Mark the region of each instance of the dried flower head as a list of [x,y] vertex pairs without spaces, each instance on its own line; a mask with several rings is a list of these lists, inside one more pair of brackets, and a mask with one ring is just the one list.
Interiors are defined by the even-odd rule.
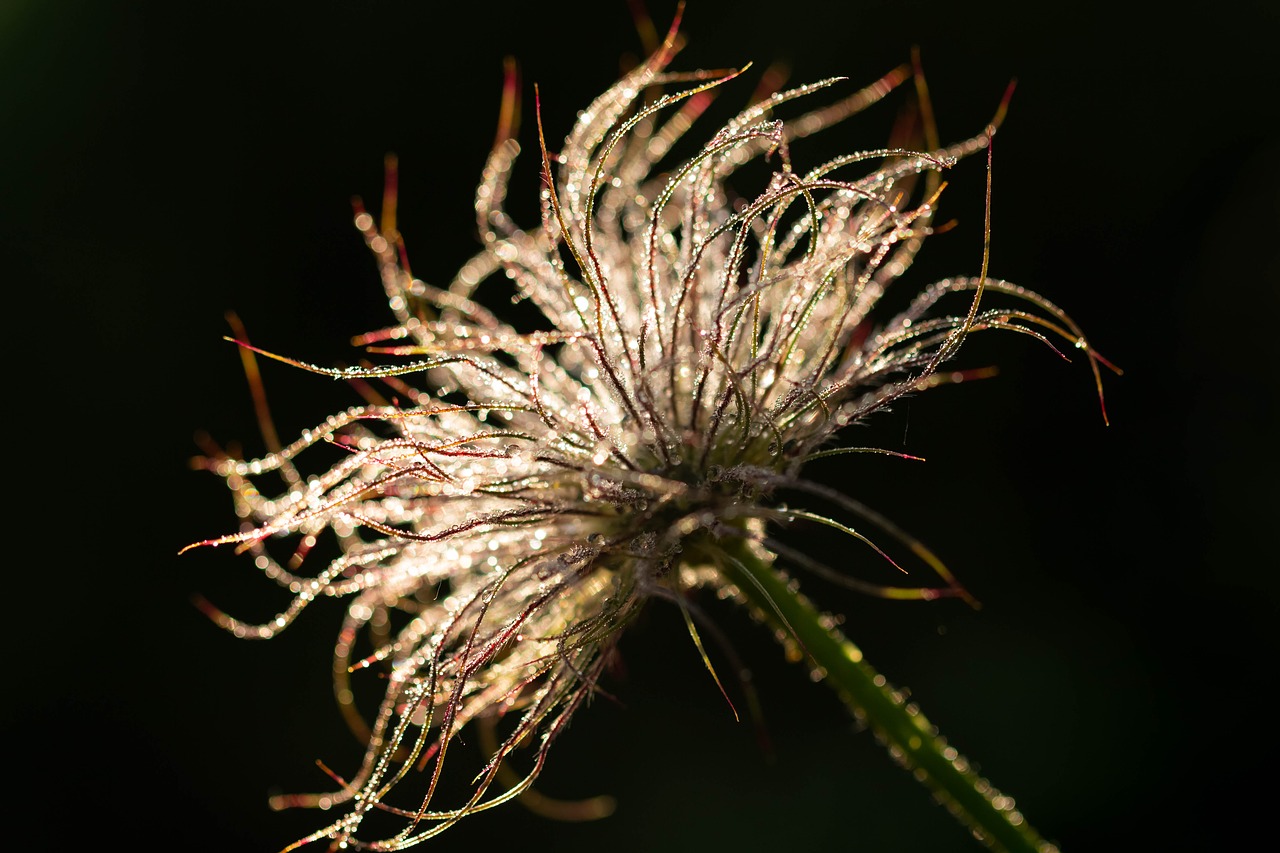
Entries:
[[[594,690],[623,627],[653,597],[677,603],[698,642],[689,591],[703,586],[733,597],[742,560],[780,561],[876,595],[924,599],[965,593],[931,553],[873,510],[800,476],[806,462],[863,449],[832,446],[838,432],[905,396],[943,382],[939,369],[975,331],[1004,330],[1081,347],[1096,371],[1098,359],[1075,324],[1049,300],[983,275],[944,279],[921,288],[892,316],[883,316],[882,297],[909,268],[932,224],[942,169],[988,146],[996,124],[960,144],[923,152],[894,147],[850,154],[798,172],[789,155],[793,142],[856,113],[912,77],[898,69],[864,89],[785,124],[773,117],[776,108],[834,86],[834,79],[768,95],[729,120],[687,162],[659,171],[670,150],[734,73],[680,75],[664,72],[675,51],[674,26],[662,48],[584,109],[557,155],[542,147],[541,227],[523,231],[502,209],[518,147],[506,121],[476,192],[476,210],[484,247],[444,289],[411,276],[389,198],[381,227],[361,208],[354,219],[378,263],[396,325],[358,339],[372,351],[408,361],[336,370],[280,359],[335,378],[388,384],[400,404],[373,403],[346,410],[263,458],[244,461],[214,455],[206,462],[233,490],[243,529],[197,545],[236,544],[294,598],[274,620],[255,626],[209,608],[217,621],[239,637],[268,638],[283,630],[317,597],[348,601],[333,657],[338,700],[368,744],[362,764],[331,793],[280,797],[275,805],[340,806],[340,816],[298,844],[329,838],[339,846],[386,850],[411,846],[529,789],[558,734]],[[775,529],[798,518],[833,526],[884,554],[856,525],[870,526],[902,545],[940,575],[936,586],[889,587],[836,572],[778,539]],[[437,792],[457,734],[467,726],[485,726],[494,743],[463,802],[440,804]],[[478,299],[504,278],[547,317],[551,329],[523,333],[491,313]],[[385,695],[368,726],[355,711],[351,675],[376,666],[387,672]],[[727,183],[740,166],[762,159],[774,174],[756,195],[737,196]],[[297,461],[318,444],[339,448],[344,456],[324,473],[304,476]],[[302,574],[302,558],[324,533],[342,549],[318,574]],[[818,496],[845,514],[839,521],[781,503],[780,493]],[[380,810],[404,819],[399,831],[368,841],[365,820]],[[516,782],[503,777],[506,760],[522,748],[528,772]],[[287,485],[275,498],[259,492],[259,478],[271,473]],[[272,556],[279,537],[298,544],[292,562]]]

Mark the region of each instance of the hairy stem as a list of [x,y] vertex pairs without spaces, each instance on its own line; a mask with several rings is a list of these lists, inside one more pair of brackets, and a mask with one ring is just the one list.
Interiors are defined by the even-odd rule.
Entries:
[[862,658],[862,653],[775,568],[768,556],[754,551],[748,543],[724,544],[723,574],[766,619],[792,636],[860,722],[868,726],[895,759],[924,783],[947,808],[981,840],[993,849],[1013,853],[1056,853],[1058,848],[1041,837],[1015,807],[1013,799],[1002,794],[973,770],[968,761],[949,745],[914,703],[910,702]]

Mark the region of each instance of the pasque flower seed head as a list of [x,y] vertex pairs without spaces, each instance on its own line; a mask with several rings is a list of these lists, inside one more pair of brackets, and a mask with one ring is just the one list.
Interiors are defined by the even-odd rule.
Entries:
[[[363,762],[330,793],[279,797],[275,804],[336,808],[337,818],[304,840],[381,850],[408,847],[529,789],[556,738],[595,689],[623,626],[653,597],[683,608],[700,649],[689,591],[703,586],[733,596],[724,568],[745,553],[821,574],[875,595],[921,599],[965,593],[929,551],[872,510],[802,476],[807,462],[849,449],[833,443],[844,427],[947,378],[939,370],[968,336],[985,329],[1010,331],[1080,347],[1097,374],[1098,358],[1074,323],[1048,300],[1015,285],[980,275],[926,283],[888,316],[883,305],[931,232],[942,170],[989,145],[995,126],[949,148],[861,150],[803,170],[793,165],[792,145],[881,99],[912,75],[907,68],[785,123],[775,111],[828,95],[843,81],[827,80],[766,96],[729,120],[687,161],[666,166],[670,150],[738,72],[692,75],[665,71],[675,51],[674,29],[661,48],[586,107],[556,154],[540,143],[544,180],[539,227],[525,230],[504,213],[504,197],[519,149],[508,122],[489,158],[474,202],[484,248],[442,289],[411,275],[389,197],[381,227],[361,208],[354,221],[377,260],[395,324],[358,339],[389,364],[335,370],[280,359],[333,378],[385,382],[399,402],[351,407],[260,459],[239,460],[213,454],[206,462],[233,490],[243,529],[197,545],[238,544],[293,599],[275,619],[253,626],[210,608],[213,618],[239,637],[270,638],[317,598],[343,598],[347,610],[333,654],[338,700],[368,744]],[[800,518],[834,527],[880,551],[855,524],[895,539],[940,575],[936,586],[889,587],[839,574],[777,538],[775,528]],[[493,743],[462,802],[439,803],[443,770],[468,726],[484,726]],[[491,312],[492,291],[509,285],[548,321],[542,331],[520,332]],[[368,725],[356,711],[351,680],[372,667],[385,669],[385,695]],[[752,161],[768,163],[773,174],[754,195],[737,195],[730,179]],[[325,534],[341,549],[317,574],[304,573],[302,557]],[[339,448],[343,456],[324,472],[305,476],[299,465],[319,444]],[[813,496],[837,507],[840,519],[786,506],[782,493]],[[376,810],[400,816],[400,829],[369,841],[365,822]],[[298,543],[292,561],[273,557],[272,539]],[[268,474],[286,484],[275,498],[259,490]],[[518,781],[503,777],[512,756],[528,770]]]

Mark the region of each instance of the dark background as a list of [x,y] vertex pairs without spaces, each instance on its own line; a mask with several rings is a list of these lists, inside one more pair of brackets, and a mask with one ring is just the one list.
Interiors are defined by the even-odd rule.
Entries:
[[[348,338],[387,321],[374,268],[350,222],[350,195],[378,201],[384,152],[401,155],[401,225],[417,275],[442,285],[476,247],[471,195],[494,132],[505,54],[519,58],[524,79],[525,151],[510,207],[529,224],[536,188],[531,83],[540,84],[549,141],[642,50],[625,2],[535,4],[302,3],[28,2],[0,4],[0,251],[9,357],[8,452],[18,462],[7,496],[8,682],[3,710],[8,829],[19,850],[140,849],[272,851],[322,823],[322,814],[269,812],[269,792],[324,787],[314,759],[352,768],[358,751],[330,698],[327,667],[341,609],[321,604],[271,644],[239,642],[213,628],[189,603],[196,592],[245,615],[273,612],[276,589],[224,549],[175,556],[181,545],[234,529],[229,499],[217,479],[188,469],[198,429],[260,451],[249,395],[222,315],[236,310],[260,345],[325,365],[353,360]],[[856,438],[928,456],[927,466],[863,456],[827,466],[821,474],[928,540],[986,605],[887,603],[805,583],[815,600],[847,617],[847,633],[1066,852],[1183,847],[1225,849],[1269,837],[1277,732],[1269,693],[1276,685],[1276,374],[1270,342],[1280,289],[1275,49],[1280,23],[1269,3],[1235,4],[1185,17],[1104,3],[692,2],[680,69],[785,61],[796,84],[839,73],[861,86],[921,49],[944,140],[980,131],[1012,76],[1020,83],[995,152],[992,273],[1036,289],[1067,309],[1127,375],[1106,381],[1111,427],[1103,426],[1087,370],[1020,338],[965,349],[968,364],[1000,363],[998,379],[929,393],[883,416]],[[617,815],[592,825],[553,824],[514,805],[470,819],[438,840],[441,850],[520,844],[524,850],[807,849],[968,851],[978,848],[836,703],[740,613],[709,605],[754,669],[774,750],[763,754],[748,724],[736,725],[670,608],[656,607],[622,641],[625,670],[609,682],[626,707],[600,702],[580,713],[554,752],[541,788],[554,796],[618,795]],[[979,268],[983,200],[982,163],[958,166],[943,206],[959,227],[927,245],[914,282]],[[288,437],[357,399],[344,387],[273,364],[263,370],[278,427]],[[897,108],[885,105],[794,149],[799,164],[883,143]],[[660,29],[675,6],[650,3]],[[867,572],[872,558],[834,550]],[[738,105],[753,82],[721,96]]]

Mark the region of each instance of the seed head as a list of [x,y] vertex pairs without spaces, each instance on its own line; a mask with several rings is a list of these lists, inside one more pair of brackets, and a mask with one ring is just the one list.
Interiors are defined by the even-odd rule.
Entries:
[[[959,376],[938,372],[969,335],[994,328],[1081,347],[1097,375],[1097,357],[1073,322],[1047,299],[981,273],[920,286],[898,312],[884,317],[883,297],[907,271],[931,229],[943,169],[989,146],[996,123],[964,142],[924,152],[895,147],[849,154],[802,171],[792,166],[792,144],[863,109],[912,77],[906,68],[785,124],[774,111],[837,88],[836,78],[766,96],[730,119],[688,161],[665,167],[669,151],[737,72],[685,75],[665,72],[675,50],[674,28],[661,49],[585,108],[556,154],[539,138],[544,181],[539,226],[525,231],[504,212],[503,201],[519,147],[506,123],[484,169],[475,204],[484,248],[442,289],[411,275],[389,197],[381,227],[360,207],[354,221],[377,260],[395,324],[357,340],[396,363],[334,370],[273,356],[316,373],[391,387],[398,404],[376,402],[346,410],[261,459],[207,459],[233,490],[242,531],[197,545],[236,544],[294,598],[274,620],[255,626],[209,608],[215,619],[237,636],[269,639],[318,597],[344,598],[347,610],[333,655],[337,698],[368,746],[360,766],[330,793],[281,797],[275,804],[340,807],[340,817],[297,844],[328,838],[338,846],[388,851],[408,847],[529,790],[566,723],[595,690],[623,627],[653,597],[677,603],[698,642],[688,591],[704,586],[733,595],[721,569],[747,550],[882,596],[924,599],[965,593],[931,553],[871,509],[801,476],[807,461],[856,449],[832,444],[840,431],[905,396]],[[937,587],[887,587],[837,573],[775,538],[774,528],[799,518],[832,526],[881,551],[852,525],[866,523],[906,545],[940,575]],[[464,801],[442,805],[436,792],[461,730],[481,726],[493,740]],[[483,305],[505,279],[547,319],[547,329],[520,332]],[[367,668],[386,671],[386,691],[368,726],[355,710],[351,679]],[[753,160],[769,163],[773,174],[756,194],[736,195],[729,179]],[[780,492],[815,495],[841,509],[841,521],[781,504]],[[302,573],[303,557],[323,534],[341,549],[317,574]],[[322,444],[343,453],[324,473],[304,476],[298,462]],[[365,822],[377,810],[401,817],[400,830],[368,841]],[[299,542],[293,561],[277,559],[267,545],[278,538]],[[287,485],[275,498],[258,490],[269,473]],[[505,778],[512,756],[528,769],[523,777]]]

